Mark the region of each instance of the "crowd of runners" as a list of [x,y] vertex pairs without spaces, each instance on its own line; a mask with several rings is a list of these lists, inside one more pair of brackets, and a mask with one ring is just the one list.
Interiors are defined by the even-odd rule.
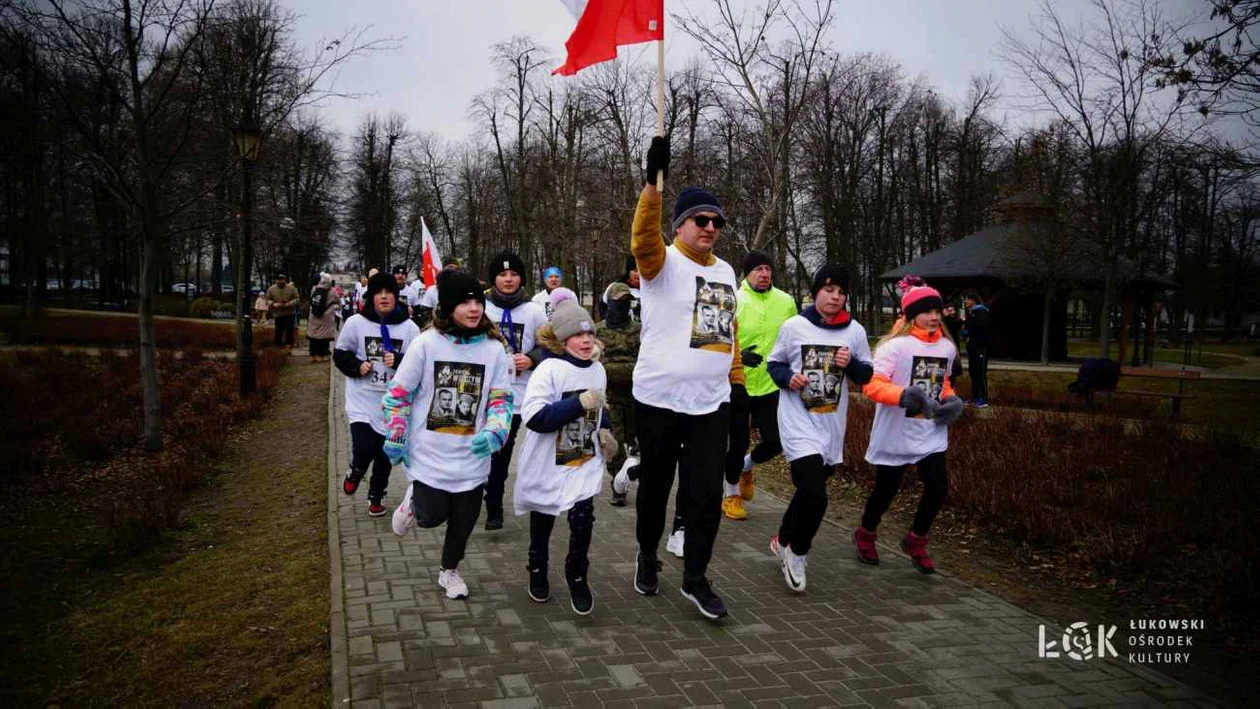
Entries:
[[[924,482],[914,521],[899,541],[914,567],[925,574],[936,569],[927,548],[931,527],[948,491],[946,460],[949,426],[961,416],[964,403],[952,389],[959,357],[940,293],[918,279],[903,283],[900,318],[871,351],[866,330],[848,311],[849,273],[843,264],[825,263],[812,276],[807,308],[773,285],[774,259],[763,251],[750,251],[741,264],[742,278],[713,251],[727,220],[717,196],[697,186],[681,189],[672,208],[669,243],[661,233],[662,197],[654,185],[671,161],[668,140],[656,137],[649,148],[625,272],[596,299],[604,320],[597,323],[554,265],[542,272],[541,288],[530,298],[525,260],[512,250],[490,257],[483,282],[448,258],[433,287],[407,282],[407,267],[366,274],[351,294],[322,279],[312,296],[311,328],[318,296],[321,340],[337,336],[331,359],[346,378],[345,407],[354,448],[342,491],[353,496],[369,471],[367,515],[383,517],[391,467],[403,464],[409,482],[391,519],[395,534],[446,525],[438,583],[451,600],[469,597],[459,567],[484,506],[486,531],[502,529],[510,460],[518,452],[512,499],[514,515],[528,518],[529,539],[522,585],[535,602],[550,600],[548,546],[558,515],[567,517],[570,540],[562,571],[574,612],[585,616],[595,608],[588,577],[598,498],[609,481],[609,503],[624,506],[634,489],[638,551],[633,577],[625,579],[642,596],[660,592],[660,546],[684,560],[680,589],[705,618],[720,619],[729,611],[707,576],[721,521],[745,520],[755,492],[754,470],[782,454],[796,488],[770,545],[788,590],[804,591],[808,556],[828,508],[827,481],[843,461],[850,382],[876,405],[866,460],[876,467],[876,483],[851,542],[861,562],[878,564],[877,531],[909,465]],[[611,395],[603,358],[625,349],[634,363],[629,401]],[[312,358],[327,357],[327,342],[312,341]],[[670,496],[675,499],[672,525],[665,535]]]

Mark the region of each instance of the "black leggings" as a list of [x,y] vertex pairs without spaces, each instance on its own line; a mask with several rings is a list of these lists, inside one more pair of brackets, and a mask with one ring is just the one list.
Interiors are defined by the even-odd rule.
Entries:
[[[568,511],[567,515],[570,531],[569,550],[565,560],[566,577],[583,577],[589,565],[589,552],[595,519],[593,498],[588,498],[577,503]],[[530,515],[530,526],[529,569],[546,569],[549,558],[549,543],[556,519],[555,515],[534,511]]]
[[[947,496],[949,487],[944,452],[930,454],[914,464],[923,483],[924,490],[917,509],[911,529],[917,535],[927,535]],[[905,466],[888,466],[878,465],[875,489],[868,498],[862,518],[862,526],[869,531],[875,531],[883,515],[887,510],[900,488]]]
[[685,498],[683,518],[687,532],[685,539],[684,581],[704,578],[712,553],[721,516],[723,461],[729,428],[728,405],[724,404],[716,411],[701,415],[689,415],[647,405],[636,401],[635,416],[642,456],[636,505],[636,536],[641,553],[654,559],[664,530],[670,490],[677,466],[687,473],[681,479],[681,493]]
[[791,477],[796,489],[784,514],[778,534],[780,545],[784,547],[790,546],[793,553],[802,556],[808,554],[828,507],[826,481],[834,473],[834,466],[824,465],[821,455],[811,455],[789,462]]
[[732,411],[731,419],[730,442],[726,456],[725,479],[728,484],[737,484],[743,470],[744,458],[750,443],[750,421],[757,429],[760,435],[760,441],[751,454],[754,464],[762,464],[771,460],[782,451],[778,428],[777,413],[779,395],[777,391],[769,394],[751,397],[748,411],[742,412]]
[[497,452],[492,455],[490,473],[485,488],[485,499],[487,511],[496,511],[502,514],[504,491],[516,439],[521,423],[520,415],[514,415],[511,422],[510,433],[503,447]]
[[987,347],[968,347],[968,373],[971,379],[971,399],[983,399],[987,401],[989,395],[987,384]]
[[308,338],[309,346],[309,355],[313,357],[326,357],[330,355],[330,349],[331,339],[313,338]]
[[441,568],[446,569],[455,569],[464,557],[467,543],[476,525],[480,512],[483,487],[479,485],[471,490],[453,493],[426,485],[418,481],[413,481],[413,507],[419,528],[435,528],[445,523],[447,527],[441,557]]
[[352,444],[351,467],[358,477],[364,474],[371,464],[371,475],[368,496],[370,500],[381,500],[385,496],[392,467],[390,460],[383,450],[383,446],[386,439],[384,435],[377,433],[367,422],[353,422],[350,426]]

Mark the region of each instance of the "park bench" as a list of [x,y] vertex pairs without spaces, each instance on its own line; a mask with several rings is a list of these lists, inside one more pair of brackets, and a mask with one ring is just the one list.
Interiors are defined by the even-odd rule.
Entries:
[[1173,418],[1179,418],[1181,400],[1194,398],[1194,394],[1185,393],[1185,381],[1196,381],[1201,379],[1201,374],[1198,370],[1176,369],[1160,369],[1144,367],[1121,366],[1120,371],[1121,378],[1174,379],[1178,380],[1178,388],[1176,392],[1129,390],[1098,390],[1109,394],[1155,398],[1166,398],[1170,400]]

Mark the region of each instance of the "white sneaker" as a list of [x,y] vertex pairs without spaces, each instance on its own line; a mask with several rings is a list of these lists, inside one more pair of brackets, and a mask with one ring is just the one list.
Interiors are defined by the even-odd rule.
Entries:
[[666,547],[666,551],[673,554],[678,558],[684,558],[684,554],[685,529],[681,528],[670,535],[667,541]]
[[781,560],[783,559],[783,548],[779,541],[778,535],[775,535],[770,542],[769,549],[773,555]]
[[788,589],[798,593],[804,591],[806,587],[806,572],[807,560],[806,556],[798,555],[792,552],[790,548],[782,548],[782,569]]
[[637,457],[628,455],[623,464],[615,476],[612,483],[612,489],[615,494],[620,495],[627,495],[631,481],[629,477],[629,470],[634,467],[639,465],[639,458]]
[[414,508],[412,504],[413,490],[413,486],[408,484],[406,493],[402,501],[393,513],[392,520],[392,531],[398,536],[404,536],[415,527],[415,517]]
[[459,574],[457,569],[442,569],[439,575],[438,584],[445,590],[447,598],[454,600],[464,599],[468,597],[468,589],[466,584]]

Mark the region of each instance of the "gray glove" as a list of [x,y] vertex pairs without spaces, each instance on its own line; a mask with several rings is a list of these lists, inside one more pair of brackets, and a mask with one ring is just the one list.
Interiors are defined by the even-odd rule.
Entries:
[[958,396],[947,396],[940,404],[936,410],[934,419],[938,425],[942,425],[947,426],[952,424],[960,418],[964,409],[963,401]]
[[579,396],[580,401],[584,409],[589,411],[603,408],[606,403],[606,398],[604,390],[589,389],[582,392]]
[[904,388],[899,399],[899,405],[906,410],[909,416],[916,416],[923,413],[927,418],[932,418],[937,407],[937,403],[932,399],[920,388],[912,385]]

